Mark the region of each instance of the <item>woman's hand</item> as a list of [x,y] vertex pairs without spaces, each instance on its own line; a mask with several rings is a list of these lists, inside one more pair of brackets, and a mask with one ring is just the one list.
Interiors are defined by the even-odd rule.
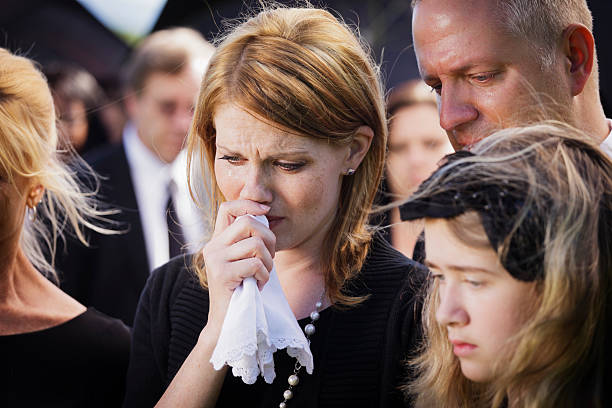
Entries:
[[208,322],[200,334],[198,341],[167,389],[156,407],[175,407],[179,405],[186,407],[214,407],[225,378],[227,366],[217,372],[209,361],[217,342],[233,291],[246,277],[255,277],[260,288],[267,282],[272,268],[275,245],[275,236],[271,231],[258,221],[248,216],[236,221],[237,217],[247,214],[256,215],[264,215],[269,211],[269,207],[247,200],[224,202],[219,209],[213,236],[203,251],[209,289],[210,304]]
[[245,214],[258,215],[264,215],[269,211],[269,207],[249,200],[237,200],[223,203],[219,209],[212,238],[205,247],[203,251],[209,291],[210,302],[207,329],[219,333],[234,290],[246,277],[255,277],[261,290],[269,278],[269,274],[272,269],[276,238],[270,229],[251,217],[236,218]]

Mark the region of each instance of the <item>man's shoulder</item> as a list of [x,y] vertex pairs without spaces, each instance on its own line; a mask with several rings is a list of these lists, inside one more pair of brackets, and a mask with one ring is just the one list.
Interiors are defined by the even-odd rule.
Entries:
[[84,155],[84,160],[96,170],[105,169],[109,169],[116,165],[125,163],[127,166],[127,159],[124,147],[122,143],[111,144],[100,147],[93,150]]

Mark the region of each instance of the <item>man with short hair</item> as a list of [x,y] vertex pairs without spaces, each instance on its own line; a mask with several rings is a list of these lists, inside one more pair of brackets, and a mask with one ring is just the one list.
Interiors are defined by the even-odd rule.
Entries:
[[90,238],[90,249],[70,242],[67,250],[58,254],[58,271],[63,272],[62,289],[87,306],[92,306],[107,314],[122,319],[127,325],[132,325],[140,293],[151,271],[180,253],[185,244],[192,244],[201,240],[207,229],[204,219],[191,202],[186,181],[186,153],[183,148],[192,118],[202,76],[214,49],[198,32],[187,28],[177,28],[155,32],[147,37],[137,46],[126,65],[123,74],[125,86],[125,104],[129,120],[123,132],[122,143],[92,153],[85,158],[102,177],[100,191],[97,198],[120,210],[119,214],[113,217],[126,234],[106,236],[95,234]]
[[592,17],[585,0],[413,0],[413,40],[421,77],[437,92],[440,123],[447,133],[456,151],[467,147],[498,129],[546,118],[563,120],[586,132],[612,157],[612,121],[606,119],[600,100],[595,46],[592,30]]

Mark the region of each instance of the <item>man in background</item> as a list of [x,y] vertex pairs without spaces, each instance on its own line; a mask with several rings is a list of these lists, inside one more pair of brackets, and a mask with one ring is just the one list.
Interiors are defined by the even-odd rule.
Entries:
[[105,236],[97,234],[91,235],[89,249],[69,242],[67,249],[57,254],[58,263],[63,289],[86,306],[91,306],[111,316],[119,318],[131,327],[140,293],[151,271],[204,237],[206,232],[205,217],[197,211],[189,196],[186,175],[186,153],[183,148],[190,125],[201,79],[214,48],[197,32],[186,28],[177,28],[155,32],[144,39],[136,48],[125,66],[123,74],[125,85],[125,105],[129,120],[123,132],[122,143],[92,153],[85,158],[102,177],[100,191],[96,198],[121,211],[113,217],[119,229],[126,230],[126,234]]
[[498,129],[546,118],[563,120],[587,133],[612,157],[611,121],[605,117],[600,99],[595,45],[592,30],[592,17],[585,0],[413,0],[413,41],[422,79],[438,93],[438,106],[441,126],[445,129],[455,150],[466,148]]

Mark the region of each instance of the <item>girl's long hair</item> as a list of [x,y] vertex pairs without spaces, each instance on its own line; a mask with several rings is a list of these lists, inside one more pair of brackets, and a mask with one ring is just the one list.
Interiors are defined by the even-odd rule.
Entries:
[[[544,237],[543,278],[537,281],[537,305],[519,332],[508,341],[505,354],[494,365],[495,379],[487,384],[478,384],[469,380],[462,374],[458,359],[453,355],[446,328],[437,323],[435,316],[438,301],[437,284],[430,284],[423,312],[424,338],[419,355],[410,362],[410,368],[416,378],[405,387],[406,392],[414,399],[417,407],[499,407],[505,404],[522,407],[604,407],[610,381],[610,353],[605,342],[610,339],[610,320],[612,316],[612,161],[590,140],[580,132],[564,124],[552,121],[526,127],[502,130],[478,143],[472,150],[477,155],[460,160],[471,164],[461,167],[449,166],[441,172],[446,178],[461,177],[461,172],[471,172],[479,183],[528,185],[523,207],[511,232],[497,250],[501,260],[507,253],[507,244],[521,222],[528,217],[535,217]],[[465,232],[481,221],[473,211],[448,220],[455,235],[470,246],[479,246],[486,237],[477,238]],[[430,189],[422,192],[424,197],[445,185],[434,181]]]

